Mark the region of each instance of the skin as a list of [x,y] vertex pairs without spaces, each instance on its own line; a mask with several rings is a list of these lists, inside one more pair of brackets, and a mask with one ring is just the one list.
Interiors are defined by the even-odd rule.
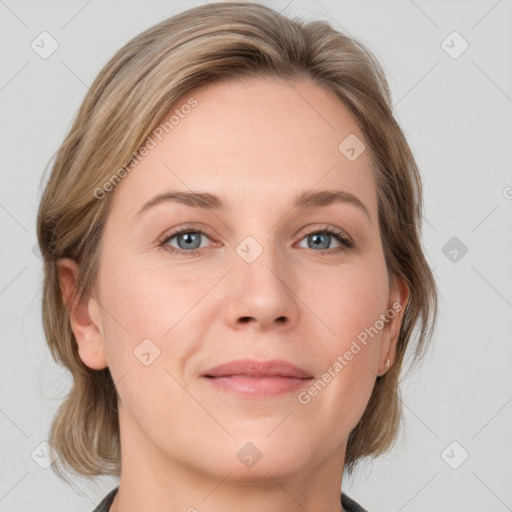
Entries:
[[[340,489],[348,435],[363,414],[377,377],[386,372],[386,358],[394,359],[396,338],[409,293],[403,281],[390,290],[378,224],[376,190],[367,150],[350,162],[337,148],[350,133],[365,141],[358,125],[344,105],[329,92],[305,79],[291,86],[283,80],[262,77],[241,81],[223,81],[193,90],[180,104],[193,96],[199,103],[114,189],[113,203],[105,228],[99,275],[90,300],[71,312],[71,322],[83,363],[94,369],[109,367],[118,392],[122,455],[121,484],[111,511],[188,511],[340,511]],[[219,390],[199,376],[205,369],[235,359],[284,359],[306,370],[317,381],[358,336],[398,301],[403,307],[306,406],[298,402],[297,391],[267,398],[239,396]],[[173,202],[161,203],[136,216],[144,202],[167,190],[210,192],[225,199],[226,210],[201,209]],[[352,192],[367,208],[369,216],[348,201],[311,209],[291,208],[294,198],[303,191],[336,190]],[[199,235],[202,245],[194,256],[176,254],[157,244],[173,228],[191,223],[207,235]],[[70,298],[78,271],[75,261],[63,258],[57,263],[64,297]],[[327,237],[326,249],[308,246],[312,233],[324,233],[325,226],[342,230],[355,246],[345,249],[335,237]],[[148,337],[161,353],[148,367],[133,355],[135,348]],[[250,264],[235,251],[248,235],[254,238],[264,251]],[[236,453],[250,441],[263,455],[254,466],[246,467]],[[166,247],[180,249],[177,236]]]

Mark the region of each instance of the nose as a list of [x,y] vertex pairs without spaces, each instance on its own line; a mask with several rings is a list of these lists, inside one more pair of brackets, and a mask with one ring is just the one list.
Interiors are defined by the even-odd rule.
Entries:
[[293,274],[289,271],[285,271],[284,261],[279,261],[275,255],[266,250],[253,263],[248,263],[240,258],[235,263],[235,267],[230,274],[226,284],[227,292],[226,320],[230,327],[237,330],[245,329],[249,326],[258,331],[281,330],[288,330],[296,326],[299,316],[299,299],[294,290]]

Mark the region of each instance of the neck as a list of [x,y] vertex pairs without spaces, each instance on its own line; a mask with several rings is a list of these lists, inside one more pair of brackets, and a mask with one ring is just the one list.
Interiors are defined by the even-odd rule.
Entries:
[[325,481],[322,485],[306,480],[284,481],[269,475],[267,481],[245,483],[231,480],[228,474],[223,479],[199,480],[196,474],[194,486],[186,485],[187,478],[174,477],[163,487],[160,482],[146,482],[142,485],[135,473],[129,474],[125,472],[121,476],[120,486],[110,510],[112,512],[134,512],[142,509],[148,512],[164,512],[174,511],[199,512],[206,510],[210,512],[232,512],[242,510],[246,512],[284,512],[345,512],[340,503],[340,486],[331,487],[332,491],[327,493],[325,489]]
[[164,454],[136,429],[121,427],[122,465],[119,489],[110,508],[110,512],[133,512],[141,510],[148,512],[180,511],[187,512],[238,512],[242,510],[246,512],[305,512],[344,512],[340,500],[345,450],[344,446],[319,463],[315,461],[298,467],[291,464],[292,470],[278,473],[260,463],[248,470],[236,460],[230,464],[219,461],[219,471],[207,471],[202,464],[195,465],[171,458]]

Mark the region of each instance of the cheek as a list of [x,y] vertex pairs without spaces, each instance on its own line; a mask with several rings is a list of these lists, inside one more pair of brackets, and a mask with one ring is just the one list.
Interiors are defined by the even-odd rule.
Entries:
[[[376,261],[371,264],[353,266],[331,271],[320,280],[316,276],[312,283],[306,278],[303,295],[304,301],[317,316],[320,321],[318,329],[322,339],[334,350],[339,350],[350,345],[351,341],[355,339],[361,334],[360,339],[364,339],[364,333],[374,325],[381,314],[385,313],[388,301],[388,293],[387,276],[385,266]],[[318,286],[319,282],[325,282],[324,287]]]
[[[376,261],[371,265],[348,267],[330,273],[324,292],[320,293],[318,286],[309,286],[310,293],[304,295],[306,302],[322,321],[318,323],[318,334],[315,351],[321,371],[317,384],[304,395],[302,403],[316,401],[315,407],[323,409],[321,414],[333,416],[336,422],[348,417],[358,418],[364,410],[374,385],[377,370],[384,325],[380,319],[380,314],[385,314],[388,300],[388,289],[386,269],[383,263]],[[314,398],[321,395],[321,399]]]
[[315,294],[309,296],[311,304],[316,303],[325,325],[319,324],[318,331],[325,334],[317,336],[314,351],[318,361],[317,367],[321,369],[311,387],[307,388],[297,399],[308,412],[310,418],[315,417],[321,418],[329,425],[338,425],[337,436],[348,436],[361,417],[369,401],[375,382],[382,336],[382,329],[378,329],[380,315],[385,313],[387,304],[387,283],[378,272],[373,273],[369,271],[346,276],[339,276],[331,281],[327,292],[322,296]]
[[148,266],[127,260],[120,262],[108,270],[108,265],[105,265],[105,275],[108,271],[108,278],[101,290],[101,297],[111,313],[110,317],[115,321],[113,326],[116,331],[124,327],[125,334],[129,332],[132,337],[161,339],[191,311],[211,285],[207,280],[189,278],[183,271],[170,269],[163,266]]
[[[134,260],[112,258],[110,262],[105,260],[102,269],[103,277],[100,287],[100,298],[102,306],[102,320],[106,354],[110,370],[115,382],[129,373],[140,385],[140,389],[133,389],[134,399],[138,400],[137,394],[143,388],[161,389],[159,383],[153,379],[170,379],[164,371],[164,367],[171,371],[174,366],[187,357],[194,348],[192,341],[195,332],[202,329],[207,323],[206,318],[202,323],[199,314],[200,308],[198,304],[212,286],[211,280],[192,278],[182,271],[172,270],[163,266],[148,266]],[[158,367],[160,372],[165,374],[155,376]]]
[[151,418],[150,424],[158,424],[158,419],[163,413],[162,402],[172,405],[174,409],[186,409],[186,396],[180,396],[181,387],[170,377],[175,371],[168,362],[179,360],[182,355],[183,345],[171,342],[183,325],[179,322],[197,300],[190,284],[187,288],[175,278],[171,284],[162,269],[136,267],[128,261],[120,261],[114,266],[104,265],[104,276],[108,275],[101,289],[103,334],[108,365],[118,392],[119,399],[133,418],[140,423],[140,429],[146,424],[143,418]]

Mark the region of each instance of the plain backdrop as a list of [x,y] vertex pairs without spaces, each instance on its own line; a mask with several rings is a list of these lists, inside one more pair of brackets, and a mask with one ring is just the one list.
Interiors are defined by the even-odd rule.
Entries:
[[[344,479],[343,490],[372,512],[512,511],[512,339],[512,29],[512,4],[511,0],[451,1],[400,0],[390,1],[278,0],[264,3],[285,14],[325,20],[369,46],[385,68],[392,92],[395,113],[407,136],[422,173],[425,189],[424,246],[441,292],[440,315],[430,351],[421,370],[403,383],[404,425],[395,449],[377,461],[363,465],[353,479]],[[0,0],[0,84],[1,168],[0,201],[1,254],[0,281],[1,337],[0,374],[0,512],[92,511],[106,493],[117,484],[116,479],[76,480],[70,487],[38,463],[36,454],[44,450],[51,419],[70,384],[69,375],[52,361],[44,339],[40,315],[42,264],[36,245],[35,220],[43,170],[62,141],[90,83],[114,52],[144,29],[201,1],[25,0]],[[58,48],[45,58],[32,48],[43,37]]]

